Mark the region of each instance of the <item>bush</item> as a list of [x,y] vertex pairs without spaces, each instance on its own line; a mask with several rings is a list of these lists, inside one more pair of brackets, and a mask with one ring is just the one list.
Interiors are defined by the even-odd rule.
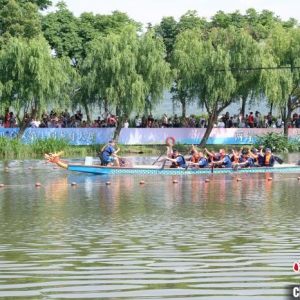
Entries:
[[252,145],[256,148],[258,148],[262,146],[266,148],[270,148],[272,151],[281,152],[285,152],[285,153],[298,151],[299,149],[299,142],[297,141],[290,141],[285,138],[282,133],[269,132],[262,135],[256,135],[255,143]]

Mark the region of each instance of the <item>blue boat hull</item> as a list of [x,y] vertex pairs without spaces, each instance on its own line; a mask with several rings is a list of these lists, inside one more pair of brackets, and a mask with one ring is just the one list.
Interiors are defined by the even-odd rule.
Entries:
[[[122,168],[109,167],[105,167],[97,165],[82,165],[68,164],[68,170],[73,171],[87,173],[97,174],[101,175],[108,174],[147,174],[154,175],[158,174],[163,175],[198,175],[209,174],[213,172],[210,168],[198,169],[190,169],[172,168],[164,167],[166,168],[144,167]],[[239,168],[235,170],[231,168],[214,168],[213,171],[214,174],[239,173],[267,173],[271,172],[284,173],[300,173],[300,166],[294,166],[263,167],[249,168]]]

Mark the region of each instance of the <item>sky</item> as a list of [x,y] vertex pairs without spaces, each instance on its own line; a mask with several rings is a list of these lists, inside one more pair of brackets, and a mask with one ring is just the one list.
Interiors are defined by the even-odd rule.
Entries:
[[[244,15],[248,8],[254,8],[258,13],[265,9],[273,12],[283,20],[285,21],[292,17],[300,21],[300,0],[253,0],[249,1],[245,0],[146,0],[63,0],[67,3],[68,9],[78,16],[83,12],[92,12],[95,14],[111,14],[112,11],[117,10],[126,13],[132,19],[145,25],[148,23],[152,23],[152,25],[159,24],[163,17],[173,16],[177,20],[189,10],[196,10],[199,17],[203,17],[209,20],[217,11],[221,10],[228,14],[238,10]],[[55,0],[52,0],[53,6],[59,1]]]

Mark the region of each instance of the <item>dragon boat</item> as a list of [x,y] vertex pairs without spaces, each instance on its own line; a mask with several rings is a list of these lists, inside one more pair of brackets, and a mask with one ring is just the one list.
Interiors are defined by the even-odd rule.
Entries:
[[107,166],[103,166],[99,164],[75,164],[66,162],[60,159],[61,152],[52,154],[52,153],[45,155],[45,163],[55,163],[60,167],[70,171],[72,171],[102,175],[109,174],[150,174],[154,175],[158,174],[165,175],[198,175],[214,173],[214,174],[239,173],[267,173],[271,172],[278,173],[300,173],[300,165],[286,164],[276,165],[273,167],[268,167],[236,168],[189,168],[185,169],[181,168],[171,168],[164,163],[158,166],[152,165],[137,165],[133,166],[130,160],[121,159],[120,163],[120,167]]

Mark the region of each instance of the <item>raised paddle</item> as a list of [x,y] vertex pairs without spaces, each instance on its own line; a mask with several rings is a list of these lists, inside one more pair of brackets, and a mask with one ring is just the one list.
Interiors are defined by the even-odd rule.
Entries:
[[[276,161],[280,164],[283,164],[284,162],[284,160],[277,156],[273,154],[272,154],[275,160]],[[263,146],[258,147],[261,149],[266,148]]]

